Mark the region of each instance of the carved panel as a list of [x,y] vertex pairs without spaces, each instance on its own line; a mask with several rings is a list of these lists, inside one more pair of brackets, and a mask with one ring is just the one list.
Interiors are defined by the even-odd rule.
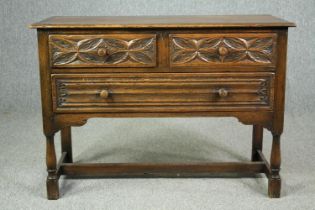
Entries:
[[205,65],[220,64],[222,65],[231,64],[267,65],[273,65],[275,61],[275,52],[276,34],[230,34],[224,35],[206,34],[202,35],[202,34],[197,35],[193,34],[178,35],[170,35],[171,47],[171,54],[170,61],[173,66]]
[[260,97],[260,100],[265,103],[267,104],[268,102],[268,95],[269,81],[267,80],[263,80],[260,82],[260,86],[257,92],[257,93]]
[[236,110],[240,111],[245,110],[272,110],[273,92],[273,82],[274,78],[272,73],[263,73],[255,75],[224,73],[205,73],[201,76],[195,75],[191,73],[169,74],[164,74],[152,73],[139,76],[131,74],[122,73],[120,74],[110,74],[102,75],[98,74],[72,75],[65,75],[59,74],[53,76],[53,92],[54,110],[58,112],[65,112],[69,111],[74,112],[135,112],[133,111],[164,112],[195,111]]
[[56,86],[58,97],[59,95],[57,102],[58,106],[60,106],[66,101],[67,95],[67,90],[65,84],[65,83],[58,81],[57,80]]
[[121,35],[116,35],[51,35],[49,38],[51,62],[53,66],[61,66],[65,67],[74,66],[118,66],[122,67],[143,66],[155,66],[156,62],[156,35],[147,34]]

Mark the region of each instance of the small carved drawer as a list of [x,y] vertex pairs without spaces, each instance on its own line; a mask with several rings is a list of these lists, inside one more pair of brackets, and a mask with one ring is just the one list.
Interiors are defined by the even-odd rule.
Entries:
[[98,35],[50,35],[49,40],[50,62],[52,67],[152,67],[156,66],[156,34],[100,34]]
[[205,66],[216,65],[220,66],[237,65],[245,66],[252,65],[271,66],[275,66],[276,56],[276,34],[270,33],[266,33],[252,34],[254,33],[236,34],[230,33],[226,34],[170,34],[170,65],[174,67],[186,66],[196,66],[200,67]]
[[131,74],[125,73],[123,74],[87,74],[83,75],[73,74],[58,74],[52,75],[53,103],[53,108],[55,112],[169,112],[222,111],[233,110],[237,111],[262,110],[272,110],[274,94],[273,91],[274,73],[249,73],[245,74],[241,73],[236,74],[228,73],[206,73],[197,75],[190,73],[175,74],[171,73]]

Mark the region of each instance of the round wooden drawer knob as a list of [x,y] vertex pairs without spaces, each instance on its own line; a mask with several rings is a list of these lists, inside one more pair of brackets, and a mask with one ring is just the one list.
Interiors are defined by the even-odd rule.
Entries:
[[219,47],[219,49],[218,50],[220,55],[223,56],[224,56],[228,53],[228,49],[225,47]]
[[218,91],[219,96],[222,97],[226,97],[228,95],[228,91],[226,89],[222,88],[221,87]]
[[107,54],[107,50],[104,48],[100,48],[99,50],[98,48],[97,54],[100,56],[105,56]]
[[99,94],[100,97],[105,99],[108,98],[109,94],[110,93],[106,90],[101,90]]

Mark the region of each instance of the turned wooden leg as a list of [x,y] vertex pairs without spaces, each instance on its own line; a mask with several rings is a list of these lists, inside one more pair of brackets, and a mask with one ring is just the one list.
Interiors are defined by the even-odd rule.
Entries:
[[46,136],[46,160],[47,170],[48,174],[46,183],[47,187],[47,196],[49,200],[55,200],[59,198],[59,189],[58,180],[59,178],[57,172],[56,156],[54,142],[54,135],[50,135],[52,136]]
[[280,135],[277,135],[273,134],[273,139],[272,146],[270,163],[271,173],[269,177],[269,181],[268,192],[269,197],[274,198],[278,198],[280,197],[281,185],[281,179],[279,174],[281,162],[280,142]]
[[62,129],[61,130],[61,140],[62,152],[66,152],[68,154],[65,157],[64,162],[68,163],[72,163],[73,162],[72,151],[71,128],[72,127],[68,126]]
[[254,161],[259,161],[259,156],[257,150],[258,150],[262,151],[263,141],[263,126],[259,125],[253,125],[252,142],[252,153],[251,160]]

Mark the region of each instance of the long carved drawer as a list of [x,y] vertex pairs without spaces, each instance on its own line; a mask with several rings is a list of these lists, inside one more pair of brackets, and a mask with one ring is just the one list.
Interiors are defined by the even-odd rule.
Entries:
[[245,74],[241,73],[236,74],[226,73],[205,73],[196,75],[190,73],[174,74],[170,73],[134,74],[127,74],[58,74],[52,75],[53,109],[56,112],[160,112],[183,112],[206,111],[241,111],[272,110],[274,97],[273,87],[274,83],[274,73],[249,73]]
[[230,33],[226,34],[222,33],[223,34],[170,34],[169,38],[170,42],[170,65],[174,67],[178,67],[182,66],[187,67],[191,66],[206,67],[215,65],[218,66],[229,66],[233,65],[250,66],[256,65],[265,66],[275,66],[276,58],[276,39],[277,35],[273,33],[260,33],[256,34],[252,33],[237,34]]
[[101,34],[97,35],[49,35],[49,42],[50,62],[52,67],[152,67],[156,66],[156,34]]

